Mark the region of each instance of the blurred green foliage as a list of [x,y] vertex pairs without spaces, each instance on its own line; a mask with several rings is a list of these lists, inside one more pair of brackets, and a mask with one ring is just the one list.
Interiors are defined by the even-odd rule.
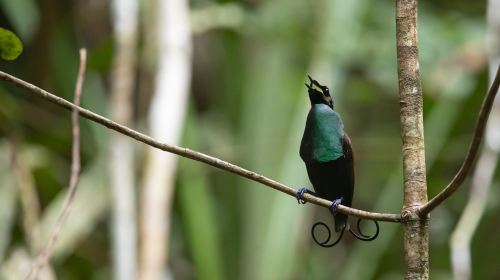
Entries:
[[22,45],[21,41],[19,39],[15,34],[8,30],[1,28],[0,29],[0,56],[4,59],[9,60],[13,60],[17,58],[21,53],[23,48]]
[[[309,104],[304,83],[308,74],[330,87],[338,111],[352,140],[356,162],[356,189],[353,207],[370,211],[398,213],[402,205],[402,170],[395,35],[394,1],[342,0],[266,0],[220,1],[194,0],[190,2],[193,15],[194,45],[192,92],[182,145],[228,161],[298,189],[309,186],[305,168],[297,154]],[[310,236],[310,227],[317,221],[334,224],[328,211],[309,204],[299,206],[295,199],[257,183],[180,157],[174,206],[169,263],[173,279],[333,279],[402,279],[404,274],[403,233],[399,225],[383,223],[378,240],[367,244],[346,236],[341,244],[329,250],[316,246]],[[424,98],[425,132],[429,197],[436,195],[454,176],[466,154],[481,103],[487,88],[486,57],[484,43],[486,1],[436,1],[421,3],[419,9],[420,65]],[[24,53],[15,61],[0,61],[0,69],[71,101],[78,65],[78,49],[85,46],[90,53],[81,106],[104,116],[108,115],[109,73],[113,50],[108,1],[17,1],[1,0],[0,5],[0,26],[13,31],[26,40]],[[2,82],[0,89],[0,266],[5,267],[21,249],[29,252],[23,211],[14,197],[19,196],[11,170],[10,153],[16,153],[34,177],[41,214],[41,235],[47,237],[68,184],[71,158],[71,113]],[[107,175],[107,142],[110,131],[82,118],[81,123],[83,172],[75,206],[55,252],[53,263],[58,279],[111,279],[109,206],[110,202]],[[500,243],[496,233],[500,230],[500,198],[499,178],[496,174],[485,216],[472,242],[473,279],[500,279],[499,255]],[[466,183],[458,192],[430,216],[430,270],[432,279],[451,279],[448,239],[464,207],[470,183]],[[150,94],[141,77],[136,95],[135,129],[144,132]],[[137,175],[143,175],[144,146],[137,143]],[[366,222],[366,233],[374,229]]]

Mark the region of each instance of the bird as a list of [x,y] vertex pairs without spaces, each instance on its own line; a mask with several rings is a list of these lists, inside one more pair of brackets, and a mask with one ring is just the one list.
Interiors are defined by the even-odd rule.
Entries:
[[[311,230],[314,241],[322,247],[332,247],[339,243],[342,238],[344,231],[348,231],[360,241],[374,241],[379,235],[379,224],[375,220],[376,232],[373,237],[365,235],[360,231],[360,218],[357,223],[357,229],[362,238],[351,230],[348,220],[348,215],[336,212],[339,204],[351,207],[354,193],[355,173],[354,155],[350,138],[344,130],[344,126],[340,115],[334,111],[334,101],[327,86],[322,85],[308,75],[311,84],[306,84],[311,104],[311,108],[308,114],[299,153],[306,166],[307,173],[315,192],[303,187],[297,191],[296,197],[299,203],[306,204],[302,197],[306,193],[332,201],[329,209],[334,217],[336,232],[340,232],[340,236],[334,243],[328,244],[331,234],[329,227],[321,222],[315,223]],[[314,228],[319,225],[323,225],[328,231],[328,239],[319,243],[314,234]]]
[[308,75],[310,81],[310,85],[306,84],[311,104],[311,108],[308,114],[299,153],[306,166],[308,176],[315,192],[313,192],[304,187],[297,192],[297,198],[299,202],[305,203],[302,199],[303,193],[308,193],[333,202],[330,208],[335,220],[335,231],[350,230],[347,214],[337,213],[337,208],[339,204],[351,207],[354,192],[355,174],[355,169],[354,156],[351,141],[348,135],[344,130],[344,126],[341,117],[334,109],[334,101],[327,86],[322,85]]

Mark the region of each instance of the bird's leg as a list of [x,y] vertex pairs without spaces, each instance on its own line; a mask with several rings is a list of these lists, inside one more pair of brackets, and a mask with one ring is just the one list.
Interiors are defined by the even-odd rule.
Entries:
[[307,193],[317,197],[320,197],[314,192],[313,192],[306,188],[302,188],[298,190],[296,196],[297,199],[299,204],[301,203],[303,204],[307,203],[303,200],[303,198],[304,193]]
[[340,199],[337,199],[333,201],[329,208],[333,215],[335,216],[337,213],[337,209],[339,204],[341,204],[344,199],[342,196]]

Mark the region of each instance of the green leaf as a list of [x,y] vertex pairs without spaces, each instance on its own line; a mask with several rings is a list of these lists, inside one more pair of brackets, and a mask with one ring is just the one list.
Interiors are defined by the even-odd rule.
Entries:
[[8,30],[1,28],[0,29],[0,54],[3,59],[9,60],[13,60],[17,58],[22,52],[23,51],[23,47],[21,42],[19,38],[12,32]]

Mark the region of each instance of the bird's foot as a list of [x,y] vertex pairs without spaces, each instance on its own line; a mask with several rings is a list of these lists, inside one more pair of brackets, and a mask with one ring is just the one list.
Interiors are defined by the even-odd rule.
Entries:
[[317,196],[317,194],[311,191],[306,188],[302,188],[298,190],[296,196],[297,199],[299,204],[304,204],[306,203],[303,199],[304,192],[312,195]]
[[338,205],[341,204],[344,199],[342,196],[340,199],[337,199],[333,201],[329,208],[333,215],[335,216],[337,213]]

